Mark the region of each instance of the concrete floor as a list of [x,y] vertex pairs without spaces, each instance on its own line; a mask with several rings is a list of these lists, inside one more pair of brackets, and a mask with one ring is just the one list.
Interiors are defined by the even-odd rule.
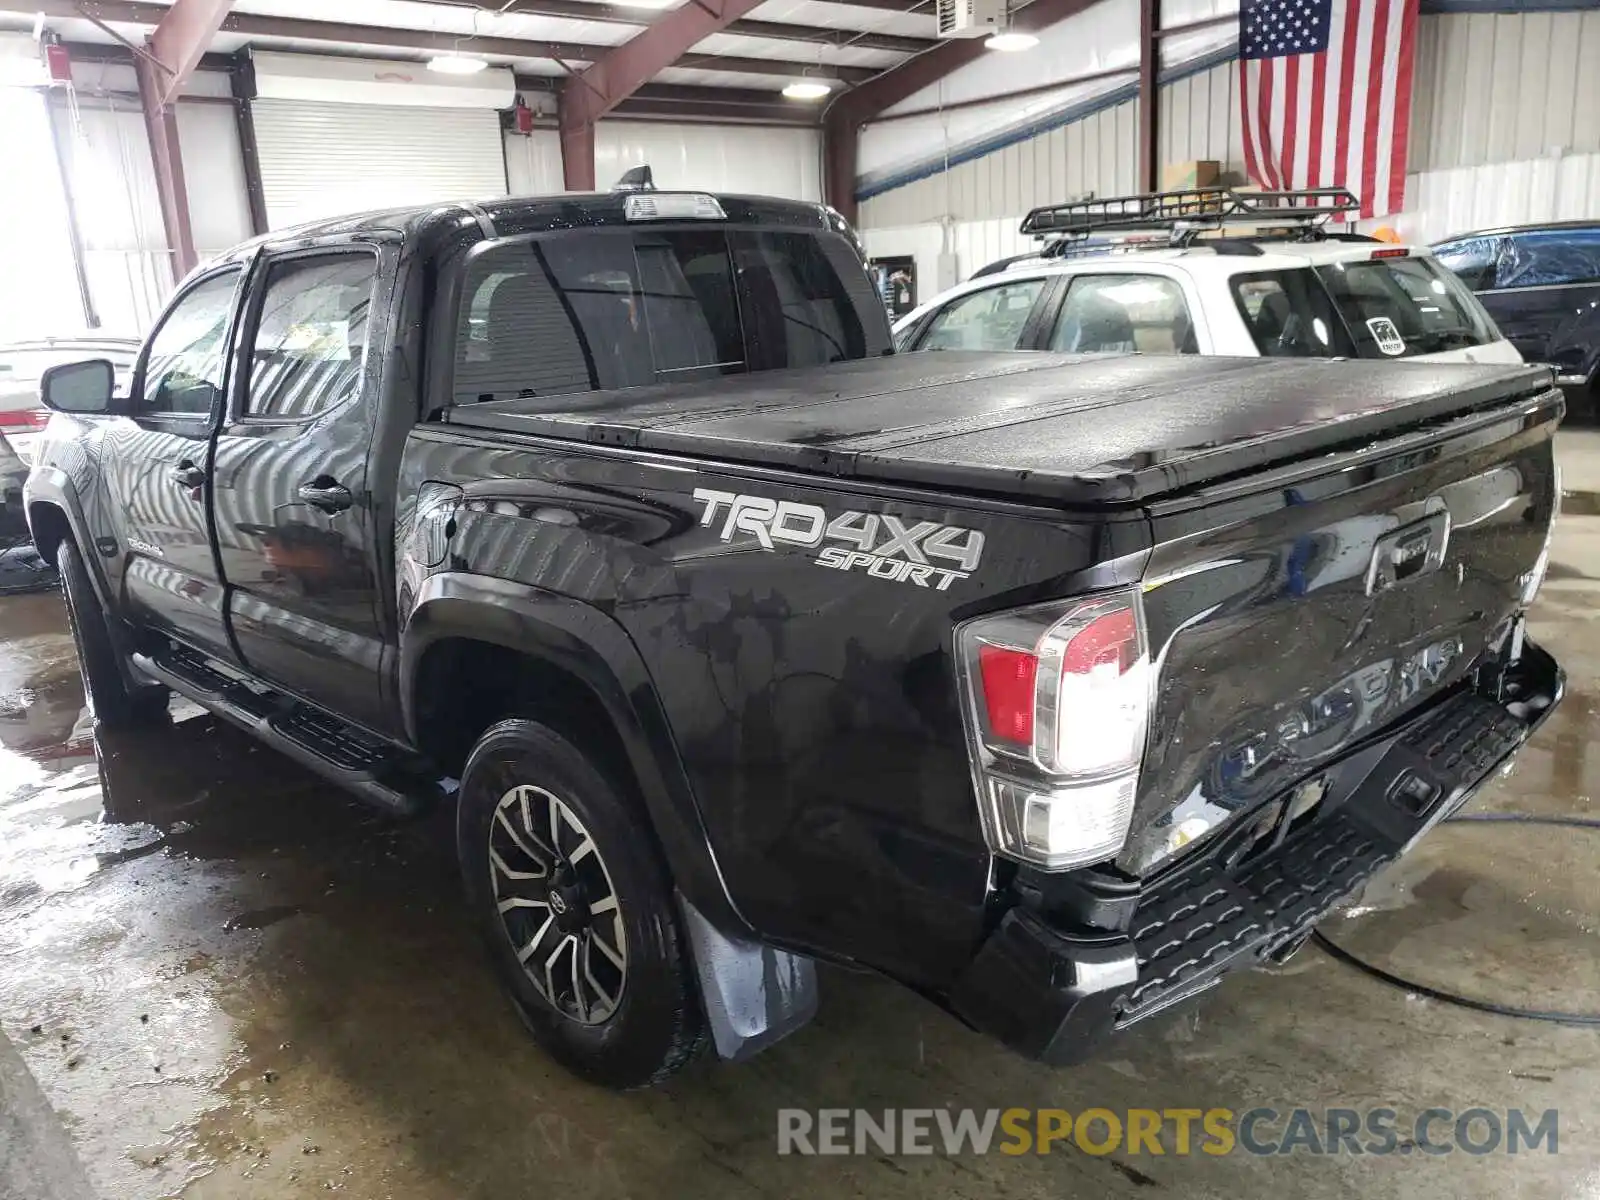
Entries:
[[[73,654],[54,593],[0,599],[0,1095],[22,1121],[32,1078],[64,1127],[37,1132],[72,1148],[99,1193],[114,1200],[312,1197],[331,1191],[374,1200],[504,1200],[532,1195],[586,1197],[857,1195],[881,1197],[1229,1196],[1600,1197],[1600,1032],[1481,1015],[1405,995],[1309,948],[1284,968],[1231,981],[1194,1012],[1149,1025],[1094,1066],[1054,1071],[1018,1060],[893,984],[827,969],[820,1019],[786,1043],[742,1067],[702,1061],[663,1091],[616,1096],[572,1082],[528,1041],[483,963],[458,898],[447,818],[393,827],[270,752],[197,714],[156,735],[94,743],[84,733]],[[1560,1153],[1426,1158],[1131,1156],[778,1158],[774,1148],[779,1107],[1294,1107],[1559,1108]],[[1410,977],[1476,995],[1543,1008],[1600,1009],[1600,834],[1522,826],[1443,826],[1327,929],[1341,943]],[[1511,776],[1486,790],[1480,808],[1594,814],[1600,757],[1588,753],[1600,684],[1600,434],[1563,434],[1571,502],[1533,628],[1571,672],[1571,693]]]

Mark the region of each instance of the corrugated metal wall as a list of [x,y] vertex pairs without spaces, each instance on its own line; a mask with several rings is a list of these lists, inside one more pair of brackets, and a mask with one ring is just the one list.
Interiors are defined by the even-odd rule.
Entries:
[[937,222],[947,217],[957,221],[980,220],[1021,213],[1050,200],[1093,192],[1104,196],[1134,189],[1138,178],[1135,158],[1136,104],[1122,103],[1078,121],[864,201],[859,212],[863,228]]
[[[951,219],[958,222],[1019,218],[1036,205],[1084,194],[1117,195],[1137,190],[1137,101],[1126,101],[988,155],[865,200],[859,212],[863,229],[903,226]],[[1216,158],[1229,170],[1239,170],[1243,156],[1235,81],[1237,66],[1230,61],[1162,87],[1163,163]]]
[[[821,200],[820,135],[816,129],[791,129],[729,124],[691,124],[682,122],[605,120],[596,127],[596,182],[602,189],[632,166],[650,163],[657,187],[760,194],[815,201]],[[526,136],[508,132],[504,136],[507,174],[511,195],[541,195],[564,190],[559,136],[554,129],[539,127]]]
[[506,171],[509,193],[514,196],[532,196],[548,194],[565,190],[559,135],[554,128],[536,128],[528,135],[507,132],[503,135]]
[[[913,255],[918,263],[920,291],[925,298],[988,262],[1029,249],[1036,244],[1016,231],[1022,217],[1033,206],[1085,194],[1118,195],[1137,190],[1137,102],[1125,101],[1064,126],[863,201],[858,217],[869,255]],[[1162,86],[1163,163],[1216,158],[1230,174],[1242,171],[1243,152],[1235,84],[1237,65],[1229,61]]]
[[1431,171],[1407,177],[1407,211],[1390,221],[1406,241],[1435,242],[1454,234],[1494,226],[1536,223],[1562,219],[1593,218],[1600,214],[1600,152]]
[[602,120],[595,129],[596,184],[605,188],[632,166],[651,164],[656,186],[666,189],[683,188],[729,193],[751,193],[813,201],[822,200],[820,134],[816,129],[626,120]]
[[1244,158],[1241,122],[1239,118],[1238,69],[1236,61],[1228,61],[1196,74],[1177,80],[1161,88],[1158,133],[1160,141],[1160,161],[1167,164],[1198,160],[1215,160],[1221,162],[1225,172],[1236,172],[1242,177]]
[[[1461,168],[1506,163],[1509,174],[1477,177],[1475,195],[1450,201],[1500,223],[1537,218],[1526,215],[1553,206],[1562,213],[1588,203],[1588,193],[1569,182],[1557,194],[1531,181],[1545,176],[1566,178],[1555,168],[1535,168],[1534,161],[1600,152],[1600,8],[1586,10],[1489,14],[1450,13],[1425,15],[1420,21],[1410,147],[1412,186],[1436,189],[1408,200],[1408,209],[1437,214],[1443,177],[1425,184],[1420,177]],[[864,228],[893,227],[943,220],[982,221],[1019,215],[1033,204],[1084,191],[1108,194],[1131,185],[1136,108],[1130,102],[864,201],[861,213]],[[1235,63],[1229,62],[1163,86],[1161,94],[1162,161],[1217,159],[1236,172],[1242,167]],[[1439,223],[1430,215],[1424,223],[1431,231]]]
[[1541,158],[1564,152],[1600,151],[1600,8],[1590,10],[1513,14],[1446,14],[1423,17],[1419,27],[1409,170],[1419,172]]

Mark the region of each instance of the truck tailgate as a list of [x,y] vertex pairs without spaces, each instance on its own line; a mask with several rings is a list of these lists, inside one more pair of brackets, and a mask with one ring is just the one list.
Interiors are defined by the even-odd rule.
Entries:
[[1515,403],[1438,427],[1425,436],[1405,435],[1323,463],[1261,474],[1151,506],[1154,548],[1144,579],[1146,613],[1159,682],[1131,838],[1118,864],[1141,876],[1187,844],[1291,793],[1305,806],[1318,803],[1318,767],[1452,688],[1506,635],[1545,553],[1557,496],[1552,437],[1562,407],[1553,393],[1534,403]]
[[522,398],[454,407],[446,420],[464,426],[879,481],[1041,499],[1067,504],[1131,503],[1354,445],[1549,389],[1549,371],[1538,368],[1287,359],[939,352],[861,360],[805,370],[774,371],[634,389]]

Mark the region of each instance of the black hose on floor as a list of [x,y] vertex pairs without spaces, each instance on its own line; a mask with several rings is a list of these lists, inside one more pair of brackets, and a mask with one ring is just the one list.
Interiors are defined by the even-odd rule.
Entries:
[[[1523,1019],[1587,1027],[1600,1027],[1600,1013],[1583,1013],[1533,1009],[1501,1004],[1454,993],[1410,980],[1361,959],[1317,930],[1312,935],[1316,943],[1334,958],[1388,984],[1431,999],[1481,1012]],[[1469,822],[1546,825],[1600,830],[1600,818],[1560,815],[1488,812],[1475,812],[1448,817],[1451,822]]]

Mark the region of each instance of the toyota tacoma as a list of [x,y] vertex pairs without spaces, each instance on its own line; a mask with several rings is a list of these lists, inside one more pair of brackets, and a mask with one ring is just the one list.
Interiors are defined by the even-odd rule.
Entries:
[[1238,970],[1285,958],[1337,902],[1457,808],[1515,752],[1561,697],[1562,671],[1525,633],[1524,612],[1543,578],[1558,489],[1551,441],[1563,407],[1546,370],[1517,366],[970,352],[898,356],[848,226],[820,206],[736,196],[640,192],[442,206],[353,217],[272,234],[220,256],[184,281],[144,344],[125,395],[105,360],[55,366],[42,387],[52,414],[25,491],[32,534],[59,569],[92,710],[105,725],[162,721],[174,691],[396,815],[452,803],[466,897],[523,1019],[554,1055],[583,1076],[620,1087],[662,1080],[709,1042],[723,1058],[744,1058],[805,1023],[817,1005],[819,959],[898,979],[1022,1054],[1066,1064]]

